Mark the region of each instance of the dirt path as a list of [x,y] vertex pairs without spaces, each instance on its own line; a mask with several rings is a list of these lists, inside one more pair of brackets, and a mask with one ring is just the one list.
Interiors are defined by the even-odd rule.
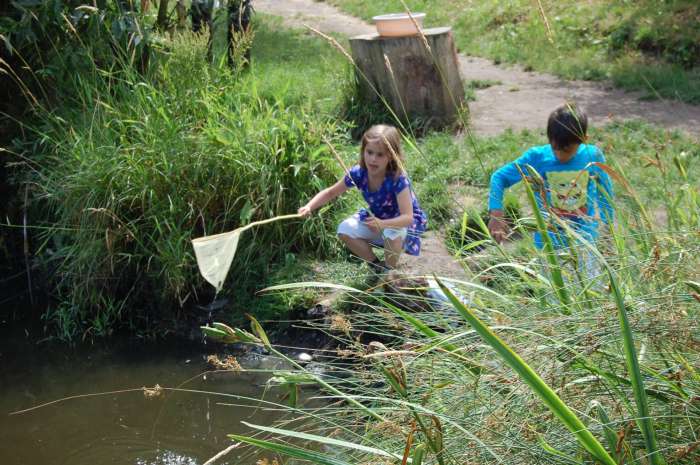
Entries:
[[476,101],[469,104],[474,131],[478,135],[496,135],[506,128],[538,130],[545,127],[548,113],[567,99],[575,101],[583,106],[594,124],[600,126],[616,120],[636,119],[649,121],[669,129],[683,130],[697,137],[700,133],[700,107],[679,102],[664,100],[646,101],[639,98],[643,95],[638,92],[626,92],[607,83],[584,81],[566,81],[550,75],[524,71],[518,66],[505,67],[497,66],[485,59],[460,55],[460,67],[464,80],[486,79],[502,83],[476,92]]
[[[583,81],[564,81],[551,75],[524,71],[518,66],[495,66],[490,60],[459,54],[459,60],[463,81],[488,80],[500,83],[476,92],[476,101],[469,103],[472,127],[475,134],[481,136],[497,135],[509,128],[516,130],[529,129],[538,131],[543,129],[550,111],[568,99],[574,100],[585,107],[594,125],[602,125],[615,120],[642,119],[655,123],[667,128],[684,130],[696,137],[700,135],[700,107],[669,101],[641,101],[639,93],[626,92],[615,88],[608,84]],[[282,17],[285,25],[291,27],[302,27],[308,25],[326,33],[338,33],[348,36],[375,33],[374,27],[323,2],[311,0],[255,0],[256,11]],[[403,269],[409,274],[416,275],[436,274],[460,279],[467,277],[464,269],[449,253],[439,232],[432,231],[425,234],[420,258],[402,256]]]
[[[671,101],[644,101],[639,99],[641,94],[613,88],[610,84],[584,81],[565,81],[551,75],[524,71],[518,66],[495,66],[490,60],[459,54],[461,74],[465,82],[472,80],[488,80],[501,82],[488,88],[476,91],[476,101],[469,104],[473,131],[480,136],[496,135],[509,128],[516,130],[526,129],[541,130],[550,111],[567,99],[572,99],[585,107],[594,125],[602,125],[614,120],[643,119],[670,129],[681,129],[697,137],[700,133],[700,107]],[[351,36],[375,32],[374,27],[325,3],[312,0],[256,0],[255,7],[257,11],[282,17],[287,26],[300,27],[307,24],[324,32],[332,32]]]

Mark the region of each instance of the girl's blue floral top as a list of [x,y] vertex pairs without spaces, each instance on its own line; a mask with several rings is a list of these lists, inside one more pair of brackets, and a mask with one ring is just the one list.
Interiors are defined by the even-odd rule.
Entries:
[[374,192],[369,191],[369,182],[367,170],[355,165],[344,178],[345,185],[349,188],[355,186],[360,190],[369,206],[369,210],[362,208],[359,213],[360,220],[364,221],[371,215],[381,219],[390,219],[400,216],[400,212],[397,195],[406,188],[410,189],[413,213],[413,222],[408,228],[408,234],[404,243],[404,250],[411,255],[420,255],[420,234],[425,231],[427,224],[427,216],[421,209],[411,187],[410,182],[404,174],[396,176],[388,172],[380,188]]

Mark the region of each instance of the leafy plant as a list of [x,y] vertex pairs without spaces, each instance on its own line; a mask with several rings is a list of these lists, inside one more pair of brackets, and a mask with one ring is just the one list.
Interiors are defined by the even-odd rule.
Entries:
[[[281,69],[275,59],[265,55],[285,53],[266,44],[281,39],[263,25],[258,28],[260,46],[259,69],[243,74],[207,63],[205,37],[176,36],[167,55],[161,55],[159,67],[145,76],[130,68],[104,68],[95,60],[87,71],[78,70],[62,87],[61,105],[56,112],[39,111],[35,121],[26,125],[25,137],[16,139],[14,150],[33,166],[16,177],[29,185],[39,247],[37,258],[56,301],[44,318],[63,338],[100,336],[123,326],[140,332],[184,317],[186,307],[211,298],[198,273],[189,241],[195,237],[225,231],[258,220],[293,212],[315,192],[336,179],[340,172],[321,139],[339,140],[341,131],[328,107],[297,97],[311,88],[325,95],[333,85],[323,68],[313,73],[298,65],[313,55],[321,62],[316,39],[288,33],[288,44],[304,41],[307,50]],[[261,228],[241,242],[226,291],[237,294],[242,305],[250,300],[271,269],[291,252],[313,251],[323,256],[335,251],[336,244],[325,226],[335,221],[324,217],[306,222],[294,222]],[[289,88],[290,71],[300,85]]]
[[[564,224],[560,225],[579,250],[557,251],[556,262],[543,266],[527,238],[521,245],[530,257],[515,255],[506,248],[483,249],[497,264],[465,281],[443,278],[435,279],[449,304],[421,285],[412,297],[384,291],[364,295],[338,286],[334,288],[351,292],[352,312],[343,316],[351,322],[352,334],[337,336],[346,344],[341,352],[354,354],[354,360],[338,359],[326,364],[327,370],[342,370],[342,377],[329,377],[336,388],[383,414],[383,420],[372,418],[356,408],[342,408],[342,415],[313,409],[313,427],[260,429],[274,437],[256,440],[255,446],[284,453],[281,441],[294,441],[295,454],[313,454],[318,461],[339,459],[350,464],[380,459],[382,454],[403,450],[402,459],[415,457],[423,463],[640,463],[696,463],[699,452],[696,437],[700,380],[694,367],[700,360],[697,343],[699,286],[694,279],[697,218],[686,211],[697,211],[697,196],[679,188],[698,172],[696,166],[681,160],[666,172],[645,168],[636,186],[619,184],[644,169],[617,159],[626,176],[619,178],[616,205],[618,223],[595,248]],[[653,221],[640,220],[640,201],[648,212],[664,204],[655,191],[634,192],[635,186],[667,189],[675,207],[664,211],[673,229],[658,228]],[[604,274],[577,280],[572,260],[585,251],[593,253]],[[334,431],[346,445],[335,445],[303,435],[325,436],[318,431]],[[321,283],[298,283],[274,287],[278,290],[333,285]],[[403,299],[413,299],[423,309],[398,304]],[[497,276],[486,286],[480,282],[486,273]],[[523,185],[531,200],[535,193],[528,183]],[[662,151],[659,159],[672,160],[674,155]],[[555,266],[562,275],[558,279],[550,272]],[[563,289],[569,299],[563,300],[558,290]],[[524,286],[536,292],[522,293]],[[661,187],[661,176],[669,181]]]

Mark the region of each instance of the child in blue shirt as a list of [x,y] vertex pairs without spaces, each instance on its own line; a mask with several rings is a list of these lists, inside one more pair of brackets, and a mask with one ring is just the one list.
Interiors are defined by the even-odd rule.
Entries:
[[[403,171],[400,161],[402,157],[400,134],[395,127],[387,125],[374,125],[364,133],[361,143],[359,162],[349,170],[345,177],[332,186],[323,190],[317,194],[305,205],[299,209],[298,213],[306,217],[314,210],[324,205],[354,187],[360,190],[369,207],[344,220],[338,227],[338,236],[354,254],[379,269],[395,268],[402,250],[411,255],[420,255],[420,234],[426,229],[427,217],[421,209],[406,175]],[[385,248],[385,261],[381,263],[372,250],[373,245]]]
[[[522,180],[521,172],[528,176],[526,165],[530,165],[544,180],[545,203],[534,186],[538,206],[545,216],[556,215],[566,220],[571,227],[587,241],[594,243],[598,236],[599,219],[608,225],[613,219],[613,209],[609,202],[613,195],[611,183],[607,173],[593,163],[605,163],[605,158],[601,150],[595,146],[586,143],[588,122],[586,114],[582,110],[571,104],[566,104],[551,112],[547,125],[547,136],[550,144],[530,148],[516,160],[501,167],[491,177],[489,199],[490,218],[488,227],[493,239],[500,243],[505,239],[507,229],[503,212],[503,197],[505,189]],[[548,231],[556,248],[568,247],[566,235],[560,226],[554,226]],[[542,235],[536,233],[534,238],[537,248],[543,248]]]

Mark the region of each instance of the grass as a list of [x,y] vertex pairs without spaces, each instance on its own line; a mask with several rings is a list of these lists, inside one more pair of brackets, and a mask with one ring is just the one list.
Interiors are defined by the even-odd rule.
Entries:
[[[27,138],[17,140],[16,152],[39,168],[26,171],[32,199],[38,273],[46,275],[53,302],[43,317],[52,333],[64,339],[106,336],[125,326],[138,333],[151,334],[165,323],[185,319],[194,303],[208,304],[213,294],[198,275],[189,242],[192,237],[224,231],[257,220],[294,211],[315,192],[337,179],[342,174],[321,139],[329,136],[349,165],[357,159],[357,144],[346,134],[352,127],[336,119],[352,90],[348,63],[324,41],[299,31],[281,30],[278,19],[262,16],[256,25],[251,69],[236,73],[206,62],[206,39],[184,34],[165,42],[153,72],[145,76],[133,72],[101,69],[96,64],[61,84],[54,112],[40,112],[36,121],[27,125]],[[253,292],[266,284],[319,272],[311,255],[346,258],[333,234],[339,218],[360,206],[359,196],[348,196],[338,205],[326,207],[310,221],[279,224],[246,232],[224,290],[238,304],[231,319],[240,319],[247,310],[266,321],[283,316],[293,307],[310,306],[315,295],[256,298]],[[448,169],[433,169],[440,159],[460,156],[444,137],[435,134],[418,144],[409,137],[406,141],[409,171],[434,227],[439,227],[454,214],[447,188]],[[260,246],[274,242],[274,248]]]
[[[590,280],[578,264],[582,250],[537,253],[525,228],[515,250],[483,240],[482,263],[463,258],[472,279],[442,288],[450,303],[426,299],[420,288],[408,304],[404,292],[350,290],[349,285],[364,287],[363,266],[333,261],[317,264],[309,256],[333,256],[337,245],[331,233],[339,217],[357,207],[358,198],[349,197],[305,223],[286,224],[251,232],[241,247],[228,285],[238,307],[268,318],[313,301],[312,287],[349,291],[342,303],[352,311],[332,320],[324,330],[342,343],[340,351],[319,353],[316,361],[329,370],[323,376],[288,359],[295,372],[275,373],[275,382],[287,389],[291,417],[284,428],[257,427],[277,440],[234,437],[274,452],[320,463],[371,463],[379,457],[414,463],[696,463],[699,458],[700,335],[697,287],[700,150],[689,138],[634,121],[592,130],[591,139],[608,154],[608,162],[632,184],[632,190],[617,184],[618,224],[605,234],[595,255],[606,274]],[[347,161],[357,158],[357,147],[336,119],[349,69],[326,43],[296,32],[276,32],[264,19],[257,28],[252,68],[235,74],[206,62],[204,40],[183,35],[170,43],[155,75],[144,76],[98,68],[69,82],[73,100],[27,128],[33,137],[22,147],[36,169],[29,180],[42,243],[38,259],[52,280],[59,302],[45,317],[63,338],[108,334],[122,323],[141,328],[163,328],[170,319],[182,316],[176,308],[205,297],[188,242],[193,236],[227,230],[250,221],[293,211],[312,194],[341,175],[321,140],[329,135]],[[450,134],[432,132],[420,140],[406,137],[407,164],[415,189],[436,228],[462,217],[464,206],[452,199],[469,196],[483,205],[490,172],[532,145],[544,142],[543,133],[527,131],[485,139],[455,138]],[[257,344],[283,359],[255,318],[250,333],[219,327],[207,330],[226,339]],[[534,208],[534,193],[523,184],[512,193],[519,216],[536,215],[526,224],[544,230],[544,220]],[[329,402],[316,409],[297,395],[302,386],[318,385]],[[248,297],[266,281],[284,292],[253,301]],[[295,279],[340,281],[344,284],[288,284]],[[297,414],[308,419],[302,432],[292,429]],[[492,83],[471,83],[473,89]]]
[[[699,307],[682,281],[693,274],[698,261],[682,258],[697,253],[697,240],[687,234],[619,229],[614,236],[626,244],[623,256],[610,249],[603,253],[610,266],[612,294],[599,290],[585,298],[585,288],[565,272],[571,311],[563,314],[548,272],[535,267],[540,276],[511,277],[489,292],[470,286],[456,285],[467,301],[451,300],[456,311],[444,306],[406,314],[395,307],[395,295],[370,294],[368,308],[359,304],[348,318],[354,331],[346,337],[338,335],[355,358],[329,360],[338,376],[324,378],[344,394],[331,396],[333,408],[316,409],[302,404],[292,417],[313,416],[314,422],[304,428],[305,437],[292,429],[262,430],[273,434],[265,441],[256,439],[255,446],[301,458],[306,450],[316,451],[321,444],[324,463],[366,463],[388,454],[413,456],[425,448],[424,463],[664,463],[693,464],[700,458],[696,437],[700,413],[695,399],[700,389],[697,367],[700,362]],[[657,259],[644,253],[634,237],[641,232],[664,244],[665,254]],[[383,417],[380,421],[343,402],[346,395],[365,404]],[[367,340],[382,341],[388,353],[368,358]],[[292,440],[296,450],[285,450],[278,444]],[[523,295],[522,280],[536,292]],[[518,258],[508,255],[501,261],[517,265]],[[479,375],[467,366],[482,366]],[[373,331],[361,338],[365,327]],[[635,212],[622,210],[622,214],[634,216]],[[320,438],[331,436],[335,444]]]
[[[529,147],[544,144],[547,138],[542,131],[525,130],[519,133],[508,131],[498,137],[471,139],[467,137],[456,138],[449,134],[437,132],[428,134],[407,150],[408,166],[421,205],[428,211],[432,229],[448,228],[448,246],[455,252],[461,251],[475,252],[483,247],[475,242],[486,239],[475,218],[485,218],[486,200],[490,175],[502,165],[515,159]],[[631,181],[641,200],[662,227],[673,228],[673,216],[669,217],[664,213],[688,193],[686,188],[675,191],[668,186],[674,185],[683,186],[683,177],[675,167],[677,161],[687,167],[690,185],[700,181],[697,167],[700,151],[697,142],[679,132],[669,132],[658,127],[638,121],[629,121],[590,129],[589,141],[601,148],[607,157],[607,162],[621,172]],[[506,196],[515,220],[530,212],[524,187],[519,184]],[[635,208],[631,200],[624,196],[618,200],[625,208]],[[469,224],[464,229],[462,223],[465,213]],[[621,186],[616,186],[618,194],[624,193]],[[659,182],[659,175],[666,181]]]
[[[608,155],[608,162],[632,184],[634,192],[617,185],[618,224],[604,235],[597,257],[607,274],[593,279],[583,276],[577,263],[581,251],[539,255],[524,229],[514,251],[484,240],[481,261],[463,258],[472,279],[443,288],[451,304],[427,300],[419,289],[411,302],[388,291],[350,291],[342,301],[353,310],[332,320],[325,331],[343,344],[340,351],[316,354],[325,375],[290,362],[297,372],[274,373],[289,394],[290,418],[281,428],[257,427],[275,440],[235,438],[278,453],[327,464],[371,463],[389,458],[415,464],[510,463],[696,463],[699,457],[700,311],[695,287],[700,220],[698,186],[700,150],[689,138],[633,121],[592,130],[591,139]],[[327,44],[298,33],[275,32],[263,23],[258,27],[252,69],[239,75],[211,66],[203,59],[204,42],[189,38],[176,39],[153,77],[99,72],[75,82],[75,101],[33,126],[36,175],[32,180],[36,217],[46,222],[40,259],[51,275],[61,303],[45,316],[64,338],[108,334],[118,323],[161,328],[164,321],[178,316],[175,304],[203,298],[188,240],[195,235],[230,229],[246,222],[292,211],[312,194],[339,177],[340,171],[321,143],[330,134],[346,161],[357,158],[357,147],[336,120],[347,67]],[[315,253],[332,255],[337,245],[331,233],[339,217],[357,207],[358,198],[348,197],[338,206],[328,207],[311,221],[251,232],[241,248],[228,285],[239,308],[251,309],[266,318],[312,302],[311,284],[288,284],[296,278],[342,282],[313,285],[339,290],[366,285],[358,274],[364,267],[332,261],[319,266],[308,258]],[[545,138],[540,132],[524,131],[487,139],[454,138],[451,134],[435,133],[405,141],[409,174],[435,228],[460,219],[465,205],[452,199],[468,196],[483,205],[490,172]],[[255,319],[252,333],[208,329],[230,338],[258,344],[283,359]],[[317,409],[296,394],[309,383],[319,386],[328,403]],[[523,185],[512,194],[520,215],[526,216],[534,194]],[[242,298],[268,281],[285,292],[254,301]],[[306,417],[302,432],[294,430],[296,416]],[[528,221],[543,230],[543,217]]]
[[[250,221],[290,212],[316,191],[341,175],[320,139],[329,133],[349,164],[357,158],[357,146],[345,133],[351,128],[336,121],[352,90],[349,67],[329,44],[300,32],[280,31],[274,19],[265,18],[257,25],[251,70],[236,75],[205,63],[204,42],[185,35],[174,40],[154,76],[106,74],[111,92],[106,96],[100,74],[82,74],[74,84],[75,99],[35,127],[30,140],[44,140],[39,145],[20,147],[27,153],[32,149],[43,169],[34,180],[35,218],[43,218],[39,259],[45,272],[51,275],[57,303],[44,316],[63,338],[108,334],[125,323],[137,331],[159,326],[164,320],[183,318],[186,306],[212,298],[197,274],[188,241],[193,236],[227,230]],[[476,141],[435,132],[417,140],[408,135],[404,145],[409,173],[433,229],[460,220],[466,208],[453,198],[483,196],[491,172],[532,144],[543,143],[543,134],[529,131]],[[332,234],[338,219],[362,203],[350,196],[339,207],[328,207],[310,222],[285,224],[247,233],[226,287],[243,308],[251,308],[264,321],[286,312],[290,305],[307,306],[313,296],[255,300],[253,291],[276,279],[309,272],[308,255],[312,251],[334,257],[340,249]],[[638,123],[627,123],[592,132],[592,138],[608,153],[626,154],[612,161],[638,183],[645,200],[662,207],[674,199],[653,177],[655,159],[650,154],[659,153],[659,162],[673,182],[673,153],[690,164],[698,149],[681,136]],[[272,241],[279,246],[259,254],[259,245]],[[471,82],[469,88],[485,88],[494,82]]]
[[[39,169],[28,173],[34,209],[33,218],[40,246],[36,255],[57,301],[45,314],[46,323],[62,338],[101,336],[126,325],[136,331],[148,332],[164,322],[184,318],[184,312],[196,302],[207,303],[213,295],[198,275],[189,241],[194,237],[225,231],[259,219],[295,212],[310,196],[339,177],[341,172],[321,138],[325,137],[342,144],[344,128],[334,118],[341,96],[334,92],[347,76],[345,64],[322,41],[299,32],[279,31],[272,19],[262,18],[257,25],[251,69],[234,73],[206,62],[206,39],[186,34],[174,37],[151,76],[93,68],[93,72],[76,74],[74,80],[62,83],[65,99],[54,112],[42,113],[16,151],[27,155]],[[226,288],[243,306],[250,303],[254,290],[264,284],[271,267],[284,262],[287,254],[312,251],[322,257],[337,253],[338,247],[331,229],[346,202],[314,221],[279,224],[244,233]]]
[[[700,103],[700,31],[697,26],[698,4],[690,0],[658,3],[650,0],[635,2],[609,0],[592,2],[541,2],[552,35],[548,33],[536,2],[523,0],[466,2],[455,0],[432,2],[424,0],[406,0],[406,4],[413,11],[427,12],[426,26],[453,26],[457,47],[464,53],[491,58],[498,63],[518,63],[529,69],[551,73],[569,79],[601,80],[608,79],[626,89],[641,90],[650,98],[676,99],[691,103]],[[346,12],[368,20],[376,14],[405,11],[401,0],[329,0]]]
[[[189,241],[193,237],[225,231],[253,221],[295,211],[309,197],[338,178],[342,172],[321,140],[329,137],[349,164],[357,159],[357,145],[347,134],[353,127],[337,119],[353,90],[348,63],[327,43],[302,31],[282,30],[278,19],[257,15],[251,68],[234,72],[206,60],[206,40],[187,33],[161,38],[159,52],[152,59],[153,69],[144,76],[127,67],[101,68],[89,48],[82,49],[80,72],[59,76],[51,112],[38,106],[36,119],[25,124],[25,137],[16,140],[13,150],[25,161],[15,179],[29,185],[36,250],[35,274],[46,276],[52,303],[43,318],[51,333],[63,339],[100,337],[124,327],[143,335],[151,335],[172,322],[189,318],[195,304],[207,304],[213,293],[198,275]],[[338,205],[328,206],[310,221],[281,223],[245,232],[224,291],[238,303],[231,319],[240,319],[248,310],[264,320],[273,320],[289,312],[290,307],[310,305],[313,296],[280,296],[258,299],[253,292],[269,283],[318,271],[314,258],[346,258],[333,234],[339,218],[360,206],[359,196],[348,196]],[[409,170],[416,170],[419,193],[435,227],[452,215],[444,177],[448,172],[431,169],[437,153],[426,156],[421,149],[410,151]],[[409,137],[407,147],[417,147]]]
[[469,80],[465,85],[465,98],[467,102],[476,100],[476,90],[486,89],[492,86],[503,84],[499,81],[491,80]]
[[[461,296],[446,306],[418,295],[411,298],[387,292],[349,292],[344,300],[355,305],[344,317],[351,329],[348,334],[325,328],[343,343],[337,353],[317,354],[317,360],[328,368],[325,383],[332,383],[343,395],[326,393],[331,405],[318,409],[303,403],[290,416],[286,428],[258,428],[269,436],[243,442],[286,456],[312,459],[319,463],[372,463],[399,456],[440,464],[475,463],[662,463],[695,464],[700,458],[698,435],[700,412],[696,400],[700,390],[699,297],[690,283],[697,274],[700,149],[694,140],[637,121],[593,129],[590,139],[605,150],[609,162],[632,183],[633,193],[616,183],[617,226],[603,235],[599,245],[602,276],[592,280],[578,274],[574,254],[541,255],[535,251],[527,230],[513,246],[499,247],[487,242],[477,258],[469,256],[463,261],[473,277],[443,290],[448,295],[456,288]],[[485,203],[487,173],[482,173],[472,150],[480,150],[488,172],[533,144],[541,143],[544,135],[528,131],[469,142],[434,133],[421,140],[411,158],[413,177],[429,183],[429,166],[445,177]],[[382,416],[380,421],[347,401],[359,400]],[[525,217],[528,210],[525,186],[515,192]],[[657,212],[650,224],[641,219],[641,209]],[[294,426],[298,418],[314,419],[301,428]]]

